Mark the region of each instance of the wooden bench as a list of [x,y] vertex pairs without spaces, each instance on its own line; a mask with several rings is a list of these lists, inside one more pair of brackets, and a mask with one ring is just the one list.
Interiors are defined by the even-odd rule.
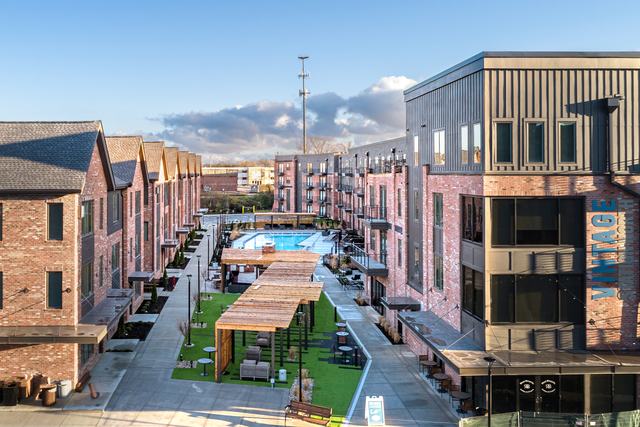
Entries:
[[[298,419],[307,422],[326,426],[331,423],[332,409],[311,404],[292,401],[285,409],[285,427],[287,418]],[[318,418],[311,418],[313,417],[320,417]]]

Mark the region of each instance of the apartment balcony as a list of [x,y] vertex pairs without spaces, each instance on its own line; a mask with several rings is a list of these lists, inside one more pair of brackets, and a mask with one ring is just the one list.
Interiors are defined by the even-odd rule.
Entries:
[[278,177],[279,176],[283,176],[285,175],[285,171],[283,170],[284,171],[279,171],[276,173]]
[[303,198],[303,202],[308,203],[313,203],[313,198],[305,198],[307,197]]
[[351,213],[352,211],[352,209],[351,204],[345,204],[342,208],[345,213]]
[[324,176],[328,175],[327,174],[327,170],[326,169],[322,170],[324,169],[320,169],[317,171],[317,175]]
[[184,222],[183,227],[191,228],[194,228],[196,224],[194,223],[185,223]]
[[279,195],[274,198],[279,201],[284,201],[284,199],[285,199],[283,195],[281,195],[283,196]]
[[345,194],[351,194],[353,190],[351,186],[349,185],[342,185],[341,187],[341,191]]
[[358,177],[363,177],[365,176],[366,168],[362,167],[359,167],[355,169],[355,176]]
[[185,228],[180,228],[176,229],[176,234],[181,234],[185,235],[189,234],[189,230]]
[[277,184],[277,188],[280,189],[285,187],[284,181],[283,183],[278,182],[280,183]]
[[354,208],[354,212],[357,218],[363,218],[364,216],[364,206],[358,206]]
[[343,200],[338,200],[337,204],[336,202],[336,206],[337,208],[341,208],[345,205],[344,204]]
[[314,175],[314,169],[312,168],[308,168],[302,171],[303,175],[307,175],[310,176]]
[[387,206],[366,206],[364,209],[363,225],[368,228],[372,230],[385,230],[390,229],[390,225],[387,219]]
[[305,183],[304,188],[307,189],[314,189],[315,187],[316,186],[312,183]]
[[364,195],[365,191],[363,187],[355,187],[353,191],[354,195],[357,197],[364,197]]
[[318,189],[323,190],[331,190],[331,185],[329,184],[323,183],[325,184],[321,183],[317,186]]
[[372,254],[368,253],[362,249],[356,247],[354,251],[351,255],[351,261],[362,273],[369,276],[386,277],[388,276],[388,269],[386,264],[387,260],[387,256],[386,252],[377,254]]
[[161,246],[162,249],[173,249],[178,247],[179,241],[176,239],[165,239]]
[[238,173],[238,178],[248,178],[248,173],[244,172],[240,172],[242,173]]
[[315,203],[320,204],[330,204],[330,202],[328,198],[320,198],[315,200]]
[[350,168],[342,168],[341,171],[341,175],[344,177],[353,177],[353,170]]

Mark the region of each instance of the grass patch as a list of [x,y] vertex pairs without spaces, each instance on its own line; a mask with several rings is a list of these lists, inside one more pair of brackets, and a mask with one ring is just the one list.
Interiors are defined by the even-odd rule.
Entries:
[[[336,331],[333,308],[323,293],[320,300],[316,303],[314,333],[308,333],[308,350],[303,350],[302,355],[303,369],[308,369],[314,381],[312,404],[333,408],[333,425],[339,426],[345,416],[362,373],[361,369],[349,369],[354,367],[330,363],[319,358],[333,360],[331,341],[332,333]],[[192,348],[183,347],[182,354],[190,360],[195,360],[209,356],[203,351],[203,347],[216,346],[214,326],[221,313],[221,303],[225,308],[240,296],[235,294],[208,294],[214,298],[209,301],[202,301],[201,306],[204,313],[197,320],[208,324],[207,329],[191,329]],[[262,380],[239,380],[239,366],[244,358],[246,346],[255,344],[256,332],[246,331],[244,347],[242,343],[242,332],[238,330],[235,334],[235,360],[225,369],[230,374],[222,376],[222,382],[270,387],[270,382]],[[275,334],[275,353],[276,387],[289,389],[298,370],[298,361],[288,362],[287,332],[283,333],[284,349],[283,353],[284,365],[280,367],[280,331]],[[211,374],[205,378],[200,375],[203,370],[202,365],[195,369],[174,369],[172,378],[186,380],[215,382],[214,364],[207,365],[207,372]],[[290,327],[290,345],[297,347],[299,357],[298,343],[299,328],[294,319]],[[271,363],[271,349],[263,347],[262,360]],[[287,369],[287,382],[278,382],[278,373],[280,369]],[[302,329],[303,340],[304,342],[304,329]]]

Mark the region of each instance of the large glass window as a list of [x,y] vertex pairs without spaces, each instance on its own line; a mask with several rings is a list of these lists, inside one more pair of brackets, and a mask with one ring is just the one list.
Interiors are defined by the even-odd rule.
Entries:
[[469,135],[468,128],[467,124],[460,127],[461,152],[461,164],[468,164]]
[[483,209],[482,198],[464,196],[462,197],[463,211],[463,232],[462,237],[467,240],[479,243],[483,243]]
[[397,216],[400,217],[402,216],[402,205],[401,190],[399,187],[397,190]]
[[481,163],[482,159],[481,140],[481,124],[476,122],[473,126],[473,163]]
[[445,164],[445,130],[434,131],[433,135],[434,143],[433,141],[434,149],[434,164]]
[[418,278],[420,277],[420,250],[417,246],[414,250],[414,276]]
[[560,140],[560,162],[564,162],[571,163],[576,162],[576,123],[571,123],[563,122],[559,124]]
[[528,162],[533,163],[540,163],[544,162],[544,123],[527,123],[528,156]]
[[136,214],[140,214],[141,212],[141,193],[140,191],[136,191],[135,194],[135,212]]
[[434,205],[434,226],[443,227],[443,193],[433,193]]
[[91,262],[82,267],[81,278],[81,291],[83,299],[88,297],[93,294],[93,262]]
[[568,245],[581,248],[584,244],[583,238],[584,222],[584,208],[582,199],[562,198],[548,198],[544,199],[492,199],[492,245],[497,246],[530,245]]
[[48,209],[48,218],[47,222],[48,234],[48,240],[63,240],[63,203],[49,203],[47,207]]
[[484,319],[484,286],[483,273],[472,269],[463,265],[463,309],[469,313],[480,319]]
[[82,203],[82,236],[93,232],[93,201],[86,201]]
[[83,365],[88,361],[91,356],[93,352],[93,345],[91,344],[81,344],[81,350],[80,348],[81,356],[81,365]]
[[47,309],[62,309],[62,272],[46,272],[47,290]]
[[112,245],[112,263],[111,261],[112,267],[112,272],[120,267],[120,244],[119,242]]
[[418,135],[414,135],[414,165],[417,166],[419,165],[419,137]]
[[591,394],[591,413],[605,413],[631,411],[636,409],[636,375],[631,375],[619,374],[613,375],[603,374],[601,375],[591,375],[591,382],[590,386]]
[[512,161],[512,123],[508,122],[500,122],[495,124],[496,134],[496,162],[511,163]]
[[492,322],[519,323],[548,323],[561,322],[577,324],[584,324],[584,310],[581,302],[584,298],[584,281],[582,275],[558,275],[545,274],[541,275],[492,275],[491,280],[491,292]]
[[99,267],[98,274],[99,282],[99,286],[102,287],[104,283],[103,282],[103,275],[104,269],[103,271],[104,261],[104,256],[102,255],[100,255],[99,260]]
[[438,255],[434,255],[434,285],[436,289],[443,290],[443,258]]

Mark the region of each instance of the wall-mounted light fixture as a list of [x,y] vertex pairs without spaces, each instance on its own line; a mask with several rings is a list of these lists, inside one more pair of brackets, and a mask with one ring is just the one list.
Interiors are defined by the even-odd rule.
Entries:
[[28,288],[25,288],[21,291],[26,294],[29,292]]
[[72,290],[71,289],[70,287],[67,287],[65,291],[67,294],[70,294]]

